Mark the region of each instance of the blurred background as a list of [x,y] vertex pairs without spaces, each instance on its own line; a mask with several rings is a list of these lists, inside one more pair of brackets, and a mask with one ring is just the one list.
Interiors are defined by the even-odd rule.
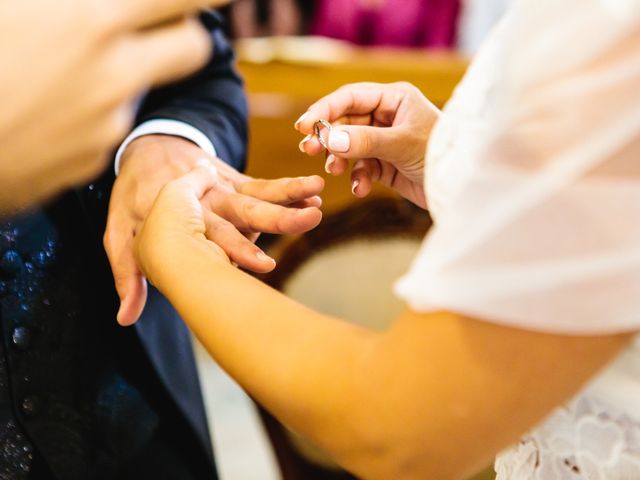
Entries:
[[[262,246],[280,262],[276,272],[262,279],[296,299],[322,311],[379,329],[403,307],[393,297],[391,288],[396,278],[403,274],[430,224],[428,216],[379,187],[368,200],[358,200],[351,195],[348,175],[336,179],[324,174],[324,158],[309,158],[297,149],[301,137],[293,128],[294,121],[316,100],[345,84],[362,81],[383,82],[408,81],[416,85],[435,105],[444,106],[477,50],[513,0],[237,0],[224,10],[228,33],[235,43],[239,70],[245,79],[250,107],[250,137],[248,171],[253,177],[270,178],[316,174],[323,175],[328,183],[323,196],[325,219],[320,228],[301,238],[262,238]],[[216,457],[222,480],[301,480],[354,478],[339,470],[322,453],[264,413],[221,371],[202,349],[197,349],[198,361],[208,407]],[[493,479],[491,467],[476,479]],[[381,231],[380,224],[391,226]]]

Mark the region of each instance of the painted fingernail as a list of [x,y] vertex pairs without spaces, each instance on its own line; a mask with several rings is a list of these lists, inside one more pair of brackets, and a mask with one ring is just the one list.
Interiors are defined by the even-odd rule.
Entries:
[[274,263],[275,265],[275,260],[270,257],[262,251],[260,250],[256,252],[256,256],[258,259],[259,260],[263,262],[267,262]]
[[302,153],[306,153],[304,149],[304,145],[313,137],[310,133],[309,135],[305,136],[303,140],[301,142],[300,141],[299,148]]
[[336,130],[332,130],[329,135],[329,144],[330,150],[340,153],[344,153],[349,151],[350,147],[350,140],[349,136],[347,132]]
[[351,190],[354,195],[356,194],[356,190],[360,183],[359,180],[354,180],[352,183],[352,188]]
[[294,126],[297,130],[299,126],[303,121],[304,121],[309,114],[309,112],[305,112],[305,113],[301,115],[295,123]]
[[327,156],[327,157],[325,165],[325,169],[326,173],[331,174],[332,174],[331,169],[336,160],[336,157],[332,154],[331,154]]

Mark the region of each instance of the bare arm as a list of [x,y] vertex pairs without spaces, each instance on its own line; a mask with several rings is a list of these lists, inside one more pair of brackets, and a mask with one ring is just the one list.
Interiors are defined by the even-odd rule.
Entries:
[[206,174],[196,171],[165,189],[146,223],[138,243],[138,256],[145,272],[174,305],[211,354],[252,395],[284,423],[310,438],[335,457],[340,464],[366,478],[395,479],[429,478],[460,479],[475,471],[574,393],[627,343],[629,336],[573,337],[541,334],[499,326],[449,313],[420,314],[406,310],[385,333],[376,333],[309,310],[223,262],[215,244],[204,241],[207,225],[197,220],[200,212],[192,213],[198,197],[184,200]]

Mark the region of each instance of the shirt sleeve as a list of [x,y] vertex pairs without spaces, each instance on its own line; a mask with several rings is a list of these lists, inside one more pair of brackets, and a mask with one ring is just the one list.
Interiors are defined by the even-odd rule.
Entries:
[[427,192],[433,197],[435,225],[409,272],[395,285],[398,294],[416,311],[446,310],[513,327],[553,333],[590,335],[640,330],[640,1],[568,0],[564,2],[537,0],[519,2],[471,68],[436,128],[429,146]]
[[170,119],[156,119],[144,122],[133,130],[122,143],[116,152],[114,166],[115,174],[118,175],[123,154],[128,146],[135,140],[143,136],[158,134],[177,136],[189,140],[200,147],[203,151],[216,157],[217,153],[215,147],[209,138],[202,132],[196,128],[184,122]]

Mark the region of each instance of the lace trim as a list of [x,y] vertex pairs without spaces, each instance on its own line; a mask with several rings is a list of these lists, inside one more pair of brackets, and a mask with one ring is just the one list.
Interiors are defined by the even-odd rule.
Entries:
[[497,457],[495,467],[497,475],[496,480],[632,480],[640,478],[640,424],[624,414],[614,415],[595,401],[586,397],[581,397],[568,406],[557,410],[538,428],[523,438],[518,445],[504,452]]

